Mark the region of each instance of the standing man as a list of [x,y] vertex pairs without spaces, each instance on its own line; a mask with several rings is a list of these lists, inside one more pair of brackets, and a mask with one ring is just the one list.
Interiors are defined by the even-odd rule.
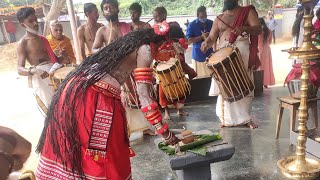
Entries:
[[207,52],[206,53],[202,53],[200,49],[201,47],[201,43],[207,38],[212,27],[213,21],[207,19],[207,15],[206,8],[207,7],[201,6],[197,9],[197,19],[191,22],[188,27],[187,29],[186,36],[188,38],[188,42],[189,44],[193,44],[192,51],[192,63],[194,68],[198,75],[197,78],[209,77],[211,73],[210,72],[208,68],[205,63],[204,63],[207,57],[213,52],[213,48],[209,48]]
[[[80,43],[81,51],[81,55],[83,60],[88,56],[92,54],[92,48],[95,37],[98,29],[104,25],[100,23],[97,23],[99,16],[98,10],[95,4],[91,3],[85,3],[84,6],[84,11],[86,18],[87,16],[87,20],[86,24],[82,25],[78,28],[78,36]],[[87,54],[86,51],[86,46],[87,48]]]
[[140,19],[142,12],[142,8],[140,4],[138,3],[133,3],[129,8],[131,16],[131,21],[132,19],[131,25],[133,30],[143,29],[147,28],[151,28],[150,24],[145,22],[140,21]]
[[[258,40],[257,36],[261,33],[261,26],[258,19],[258,14],[253,6],[242,7],[238,5],[238,0],[224,0],[224,12],[216,18],[214,22],[208,38],[202,43],[201,50],[205,53],[219,39],[219,49],[230,45],[235,45],[239,50],[247,72],[251,78],[252,76],[252,69],[258,68],[261,64],[258,58]],[[221,121],[221,127],[226,126],[231,126],[246,125],[253,129],[259,127],[252,122],[251,111],[253,92],[250,95],[240,100],[230,103],[226,101],[222,102],[223,98],[220,94],[217,101],[216,112]],[[224,113],[222,113],[224,109]]]
[[66,63],[67,64],[71,63],[76,64],[76,60],[71,42],[70,38],[63,34],[63,27],[60,21],[56,20],[52,20],[51,22],[50,20],[50,32],[51,32],[47,37],[48,40],[51,47],[51,48],[57,56],[64,56],[64,57],[66,60],[65,64]]
[[125,35],[131,31],[131,25],[127,23],[123,22],[119,22],[118,16],[119,12],[119,4],[117,0],[103,0],[101,4],[101,9],[105,17],[108,22],[108,25],[99,28],[96,34],[92,49],[92,52],[95,53],[105,46],[109,44],[115,40],[116,39]]
[[275,29],[278,24],[277,23],[275,19],[274,20],[274,16],[272,12],[273,11],[268,11],[268,13],[266,19],[266,23],[268,27],[272,32],[273,42],[274,45],[275,43]]
[[15,42],[16,42],[16,32],[17,30],[15,25],[13,21],[11,20],[13,19],[8,19],[5,23],[5,27],[6,31],[9,35],[10,41],[10,43]]
[[[38,34],[39,27],[35,13],[34,9],[30,7],[26,7],[18,10],[16,15],[19,22],[22,27],[26,29],[26,34],[22,37],[18,43],[17,50],[18,65],[17,69],[20,76],[29,76],[29,81],[32,86],[38,104],[43,112],[46,113],[52,97],[54,93],[53,87],[48,85],[52,83],[50,82],[49,75],[50,70],[53,64],[57,62],[56,56],[54,54],[46,38]],[[25,68],[26,60],[31,66],[30,68]]]

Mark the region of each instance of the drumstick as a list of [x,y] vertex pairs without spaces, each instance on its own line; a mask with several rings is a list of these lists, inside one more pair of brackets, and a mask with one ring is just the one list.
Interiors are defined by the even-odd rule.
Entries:
[[206,41],[207,37],[203,34],[205,34],[205,31],[201,31],[202,35],[201,35],[204,41]]
[[154,19],[155,18],[151,18],[150,20],[145,23],[148,23]]

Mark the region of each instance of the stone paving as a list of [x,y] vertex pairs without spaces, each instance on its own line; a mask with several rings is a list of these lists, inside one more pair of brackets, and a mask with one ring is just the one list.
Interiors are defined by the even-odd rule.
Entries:
[[[223,128],[219,129],[219,121],[215,114],[215,105],[216,101],[196,103],[187,105],[184,109],[191,114],[186,117],[178,117],[172,112],[173,119],[169,121],[170,128],[175,128],[179,129],[184,127],[193,131],[208,129],[214,132],[220,133],[225,140],[235,146],[236,151],[232,158],[227,161],[211,164],[212,179],[220,180],[241,179],[245,180],[270,179],[274,180],[277,179],[281,180],[286,178],[282,175],[277,166],[277,161],[282,158],[295,154],[295,147],[289,144],[289,112],[284,110],[282,125],[279,139],[275,139],[275,125],[278,108],[278,101],[276,97],[288,95],[287,87],[272,87],[264,90],[263,96],[254,98],[252,111],[253,119],[259,126],[259,128],[252,130],[246,127]],[[132,158],[132,163],[133,179],[140,180],[159,180],[174,179],[174,174],[164,160],[164,154],[155,148],[153,141],[154,137],[145,137],[132,143],[132,146],[138,156]],[[308,154],[308,157],[314,157]]]

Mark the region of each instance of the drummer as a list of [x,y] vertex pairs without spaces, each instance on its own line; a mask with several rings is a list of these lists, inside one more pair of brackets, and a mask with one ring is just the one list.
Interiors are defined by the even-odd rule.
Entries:
[[[175,52],[180,56],[180,61],[183,71],[187,74],[188,74],[190,80],[191,80],[197,76],[197,74],[185,61],[184,53],[185,51],[188,47],[187,41],[184,34],[182,30],[177,22],[171,22],[169,26],[173,26],[177,27],[175,32],[170,34],[171,35],[170,39],[174,39],[176,42],[181,48],[179,52]],[[177,114],[179,115],[177,116],[187,116],[188,114],[187,112],[183,111],[184,104],[184,100],[181,100],[177,102],[172,102],[167,99],[164,94],[163,89],[160,85],[159,87],[159,103],[164,110],[165,110],[165,114],[164,119],[167,120],[171,119],[169,112],[169,108],[174,108],[178,110]],[[158,7],[154,10],[153,15],[155,22],[155,24],[164,23],[166,22],[167,14],[167,10],[163,7]],[[179,42],[182,38],[182,40],[179,44]],[[170,42],[165,42],[168,43]],[[154,59],[157,60],[159,59]]]
[[[20,24],[26,31],[26,33],[21,39],[18,43],[17,50],[17,58],[18,63],[17,68],[19,75],[24,76],[29,76],[29,84],[32,85],[37,102],[43,113],[46,113],[47,109],[49,105],[54,92],[53,87],[49,86],[50,82],[49,77],[49,73],[53,65],[53,63],[57,63],[57,60],[61,60],[56,58],[46,38],[38,34],[39,27],[35,13],[34,9],[30,7],[24,7],[19,9],[16,15],[18,20]],[[26,60],[31,66],[30,68],[25,68]]]
[[[224,0],[223,13],[216,18],[214,22],[208,38],[202,43],[201,50],[205,53],[217,40],[219,37],[218,49],[232,44],[239,48],[241,56],[248,74],[252,78],[252,70],[256,69],[261,65],[257,55],[258,51],[257,46],[258,41],[257,37],[261,32],[261,26],[258,19],[258,14],[253,6],[242,7],[238,5],[238,0]],[[238,101],[231,103],[224,101],[224,121],[222,118],[222,96],[219,94],[216,108],[216,112],[221,121],[221,127],[226,126],[231,126],[246,125],[252,129],[259,127],[252,121],[251,113],[253,93]]]

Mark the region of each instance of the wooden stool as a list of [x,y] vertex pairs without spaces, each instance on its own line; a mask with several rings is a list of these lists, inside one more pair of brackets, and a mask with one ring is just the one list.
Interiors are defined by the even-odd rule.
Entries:
[[[278,139],[282,118],[283,113],[283,109],[285,108],[290,110],[290,131],[295,131],[295,123],[298,109],[300,105],[300,99],[295,99],[290,96],[283,96],[285,97],[279,97],[277,98],[280,102],[279,106],[279,110],[277,118],[276,129],[276,139]],[[318,126],[318,118],[317,105],[317,101],[320,100],[320,97],[315,97],[317,98],[308,99],[308,109],[310,109],[311,108],[313,116],[314,122],[314,127],[317,128]]]

